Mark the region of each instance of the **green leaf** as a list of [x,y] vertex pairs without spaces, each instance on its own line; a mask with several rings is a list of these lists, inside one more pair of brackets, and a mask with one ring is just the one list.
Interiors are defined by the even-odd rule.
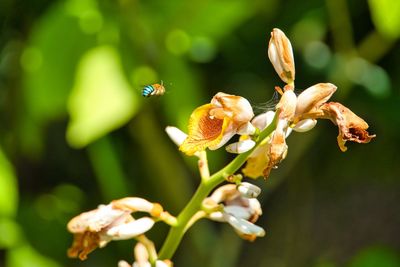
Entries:
[[369,0],[369,4],[371,12],[373,22],[378,31],[385,36],[392,39],[397,39],[400,35],[400,19],[399,21],[400,13],[400,1],[384,0]]
[[68,99],[68,109],[71,119],[67,131],[67,139],[70,144],[75,147],[81,147],[85,146],[128,122],[138,109],[138,100],[125,77],[123,73],[118,52],[112,46],[101,46],[88,51],[82,58],[78,68],[74,87]]
[[7,251],[6,258],[6,266],[9,267],[62,267],[58,263],[40,254],[33,248],[28,244],[23,244]]
[[[19,130],[21,138],[20,142],[23,149],[26,153],[34,154],[40,153],[42,145],[41,131],[50,120],[58,119],[63,117],[67,114],[66,105],[66,100],[72,86],[76,66],[83,53],[96,43],[96,36],[85,33],[80,25],[80,19],[68,10],[68,4],[61,2],[52,6],[34,25],[27,44],[21,56],[21,66],[23,70],[22,85],[23,83],[23,105],[18,106],[24,109],[19,114],[23,114]],[[81,12],[86,12],[85,7],[81,7]]]
[[0,148],[0,216],[6,216],[11,217],[15,216],[17,209],[18,195],[17,184],[17,180],[15,176],[13,168],[7,159]]

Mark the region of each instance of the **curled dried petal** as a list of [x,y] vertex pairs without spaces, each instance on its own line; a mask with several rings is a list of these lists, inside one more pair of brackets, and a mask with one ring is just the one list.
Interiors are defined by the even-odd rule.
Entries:
[[355,114],[349,109],[341,104],[336,102],[330,102],[325,104],[320,108],[323,113],[322,117],[330,119],[333,123],[337,125],[339,129],[339,134],[337,138],[339,147],[343,152],[347,150],[347,148],[345,145],[346,141],[351,141],[359,143],[368,143],[376,135],[370,135],[367,131],[369,126],[363,119],[359,117]]

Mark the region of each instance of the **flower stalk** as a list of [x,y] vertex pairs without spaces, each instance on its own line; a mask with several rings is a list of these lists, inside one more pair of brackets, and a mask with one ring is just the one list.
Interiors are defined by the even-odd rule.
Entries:
[[195,193],[191,199],[182,211],[177,217],[177,222],[176,226],[171,227],[170,231],[159,253],[159,259],[170,259],[173,255],[178,247],[188,227],[187,226],[190,222],[192,218],[200,209],[203,201],[215,187],[223,182],[227,176],[234,174],[246,161],[248,157],[259,144],[275,130],[276,126],[277,117],[276,115],[272,123],[260,133],[256,141],[256,145],[250,150],[237,156],[225,167],[211,176],[207,179],[202,179],[200,184]]

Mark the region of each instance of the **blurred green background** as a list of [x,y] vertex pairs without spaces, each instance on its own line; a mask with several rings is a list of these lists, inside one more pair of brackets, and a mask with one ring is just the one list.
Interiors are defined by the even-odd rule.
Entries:
[[[336,143],[337,128],[327,121],[320,121],[312,132],[290,135],[288,157],[266,182],[261,179],[255,182],[262,187],[263,215],[258,223],[267,229],[267,236],[250,243],[240,240],[229,226],[206,221],[199,222],[188,233],[173,260],[176,266],[237,266],[386,267],[400,266],[400,157],[398,151],[400,147],[400,44],[400,2],[385,0],[329,0],[323,1],[233,0],[151,1],[71,0],[61,1],[39,0],[0,0],[0,267],[116,266],[119,259],[132,260],[132,241],[111,242],[106,248],[93,252],[85,262],[68,259],[65,254],[73,238],[66,230],[66,224],[71,217],[116,198],[139,196],[162,203],[170,213],[177,214],[189,198],[199,181],[195,159],[182,156],[163,131],[166,125],[175,125],[185,130],[189,115],[196,106],[208,102],[215,93],[222,91],[247,97],[259,113],[264,111],[276,85],[283,86],[266,57],[268,34],[275,27],[282,29],[292,41],[296,63],[296,87],[301,90],[319,82],[331,82],[340,87],[331,100],[341,102],[365,119],[377,137],[368,145],[349,144],[347,153],[341,153]],[[142,86],[164,81],[167,91],[164,96],[145,99],[140,95]],[[221,151],[209,153],[210,169],[215,172],[233,157]],[[158,223],[149,234],[159,248],[169,228]]]

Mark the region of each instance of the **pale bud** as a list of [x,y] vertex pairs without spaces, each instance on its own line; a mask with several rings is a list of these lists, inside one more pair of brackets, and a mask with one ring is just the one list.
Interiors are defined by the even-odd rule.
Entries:
[[244,219],[235,217],[228,214],[227,215],[226,213],[225,218],[230,225],[234,227],[236,231],[240,234],[247,235],[254,235],[258,237],[261,237],[265,235],[265,233],[264,229]]
[[165,129],[166,132],[172,141],[178,146],[180,146],[184,141],[187,137],[187,134],[186,134],[182,131],[176,127],[171,126],[167,126]]
[[257,115],[252,121],[252,123],[253,125],[261,130],[265,129],[268,125],[272,123],[273,119],[274,119],[275,113],[274,111],[267,111],[267,112]]
[[132,222],[122,224],[112,227],[106,231],[106,235],[112,238],[112,240],[122,240],[129,239],[136,236],[140,235],[146,232],[151,229],[154,224],[154,220],[148,217],[143,217],[136,220],[130,221]]
[[[293,128],[294,131],[299,132],[306,132],[314,128],[317,123],[317,120],[313,119],[306,119],[299,121]],[[290,129],[292,128],[287,128]]]
[[268,56],[275,70],[283,81],[288,84],[292,84],[295,79],[295,67],[292,47],[290,41],[286,36],[280,29],[274,28],[271,33],[271,37],[269,43],[268,52]]
[[253,125],[252,123],[248,122],[239,127],[238,131],[237,129],[237,134],[242,135],[253,135],[255,133],[256,129]]
[[250,150],[255,146],[255,142],[253,140],[249,139],[245,140],[244,140],[230,144],[227,146],[226,147],[226,152],[238,154],[244,153]]
[[255,198],[261,193],[261,189],[257,186],[250,183],[244,182],[242,182],[237,188],[243,197],[250,198]]

